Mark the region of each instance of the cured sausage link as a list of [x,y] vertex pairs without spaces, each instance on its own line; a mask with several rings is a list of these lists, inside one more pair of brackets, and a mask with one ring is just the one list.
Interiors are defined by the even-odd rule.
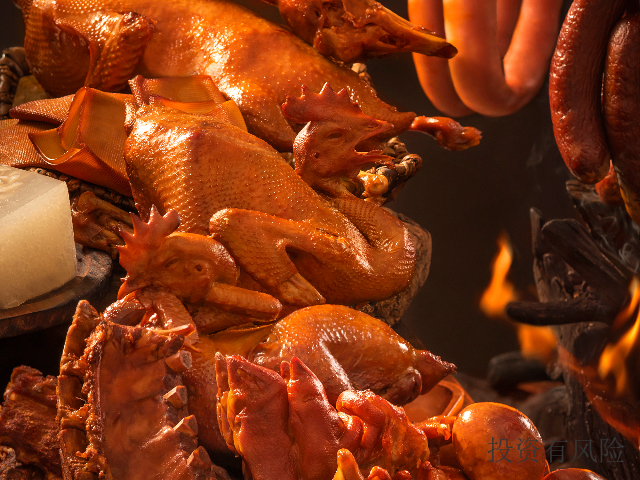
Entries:
[[434,106],[448,115],[456,117],[476,112],[488,116],[498,116],[512,114],[529,102],[539,90],[546,78],[549,62],[556,41],[562,0],[408,0],[409,16],[412,22],[434,30],[436,34],[447,37],[458,49],[458,54],[450,60],[414,54],[415,66],[422,88]]
[[606,61],[604,81],[604,124],[613,163],[628,212],[635,222],[640,224],[640,124],[637,119],[640,108],[640,12],[626,16],[616,25],[610,38]]
[[574,0],[564,21],[557,43],[551,65],[549,87],[551,114],[556,142],[564,161],[571,172],[576,178],[585,183],[596,183],[606,176],[610,166],[609,155],[601,111],[601,86],[608,39],[616,21],[621,18],[625,8],[625,0]]
[[[474,113],[460,99],[457,93],[450,74],[449,64],[447,59],[413,53],[413,58],[420,83],[423,90],[433,105],[440,111],[450,116],[457,117],[465,116]],[[442,0],[408,0],[408,15],[412,22],[434,31],[437,35],[445,37]]]
[[452,78],[460,99],[471,109],[484,115],[497,116],[512,114],[528,103],[536,94],[545,80],[552,50],[555,42],[561,4],[560,0],[523,0],[518,20],[507,52],[503,61],[498,44],[498,14],[496,1],[480,0],[444,0],[445,29],[448,40],[458,48],[459,53],[449,61]]

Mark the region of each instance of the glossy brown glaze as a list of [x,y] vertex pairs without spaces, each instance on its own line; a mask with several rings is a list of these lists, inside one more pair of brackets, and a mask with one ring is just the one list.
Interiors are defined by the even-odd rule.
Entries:
[[25,51],[33,72],[46,90],[55,95],[71,94],[83,85],[112,90],[124,87],[127,79],[139,72],[147,77],[180,76],[195,74],[209,74],[223,93],[238,104],[250,129],[279,149],[290,151],[295,133],[279,108],[288,95],[298,95],[303,84],[317,93],[328,80],[335,89],[346,88],[367,114],[395,125],[383,138],[390,138],[408,127],[415,115],[411,113],[402,113],[378,99],[374,91],[352,71],[327,59],[290,32],[263,19],[232,2],[216,0],[158,2],[151,0],[72,0],[61,2],[49,0],[25,0],[21,3],[26,25]]
[[[125,148],[127,170],[136,205],[144,219],[154,204],[162,214],[174,209],[180,216],[180,230],[191,234],[210,235],[227,249],[237,264],[267,292],[285,303],[303,306],[327,302],[349,304],[386,299],[407,287],[413,273],[415,261],[415,248],[403,223],[384,209],[351,195],[327,201],[308,186],[271,146],[244,130],[202,115],[190,115],[155,106],[145,106],[140,109]],[[157,258],[154,252],[148,258]]]
[[403,410],[370,392],[348,391],[341,395],[336,407],[329,403],[320,383],[311,370],[295,357],[288,363],[283,363],[280,375],[270,370],[251,363],[241,357],[217,355],[216,366],[218,386],[218,419],[231,447],[242,456],[245,470],[256,480],[264,480],[276,477],[288,479],[328,479],[337,469],[338,452],[342,449],[350,450],[364,472],[376,467],[392,473],[401,470],[416,471],[418,466],[430,455],[426,436],[409,422]]
[[453,443],[457,457],[465,473],[471,480],[498,479],[523,480],[540,480],[545,473],[546,463],[544,446],[539,433],[529,418],[514,408],[501,404],[489,402],[483,402],[470,405],[460,412],[453,426]]
[[263,342],[257,345],[248,358],[261,365],[277,370],[282,361],[288,361],[294,356],[300,358],[320,379],[332,404],[342,391],[350,389],[364,390],[368,389],[397,405],[408,403],[420,394],[428,391],[447,375],[455,373],[455,366],[446,362],[424,350],[416,350],[384,323],[368,315],[344,306],[322,305],[299,310],[289,315],[277,323]]
[[552,61],[549,80],[549,91],[551,115],[556,142],[566,165],[575,177],[584,183],[596,183],[605,177],[609,169],[609,153],[601,113],[602,78],[607,47],[607,41],[614,25],[622,16],[625,6],[625,0],[576,0],[572,4],[563,24]]
[[98,313],[86,302],[80,302],[67,338],[62,358],[58,389],[58,419],[64,477],[70,479],[153,479],[170,478],[178,480],[196,479],[211,480],[227,476],[213,465],[205,450],[197,442],[197,421],[188,412],[186,388],[182,384],[181,373],[190,368],[191,362],[188,352],[181,351],[185,338],[179,334],[101,322]]

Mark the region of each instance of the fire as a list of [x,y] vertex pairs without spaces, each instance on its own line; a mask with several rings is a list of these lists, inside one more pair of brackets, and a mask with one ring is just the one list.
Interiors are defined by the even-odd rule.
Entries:
[[[493,262],[492,269],[493,274],[490,283],[480,299],[480,308],[487,317],[506,320],[507,316],[505,310],[508,303],[517,300],[519,296],[514,286],[507,278],[513,259],[513,250],[506,234],[502,233],[498,238],[498,244],[499,250]],[[548,327],[541,327],[522,324],[515,324],[521,352],[525,358],[534,358],[546,364],[554,358],[557,341],[553,330]]]
[[[607,344],[601,355],[598,367],[598,373],[601,379],[605,379],[611,374],[615,380],[616,391],[619,396],[628,393],[631,380],[629,378],[629,363],[633,361],[632,354],[638,355],[640,343],[640,312],[639,312],[633,325],[617,342]],[[612,327],[614,331],[622,328],[637,310],[640,302],[640,281],[635,277],[630,286],[630,292],[632,296],[630,303],[617,317]]]
[[501,233],[498,239],[499,252],[494,259],[492,267],[493,274],[489,285],[483,294],[480,300],[480,308],[484,314],[491,318],[506,318],[505,309],[508,303],[517,299],[517,295],[513,284],[506,279],[511,266],[513,258],[513,252],[506,233]]
[[[630,284],[631,301],[617,316],[612,326],[613,333],[620,332],[626,327],[628,328],[619,339],[606,345],[598,361],[585,365],[581,364],[568,352],[560,349],[560,360],[563,364],[581,384],[593,407],[606,422],[638,447],[638,435],[640,431],[640,417],[638,391],[638,384],[640,349],[640,315],[638,311],[640,304],[640,280],[634,279]],[[635,316],[635,321],[629,329],[628,325]]]

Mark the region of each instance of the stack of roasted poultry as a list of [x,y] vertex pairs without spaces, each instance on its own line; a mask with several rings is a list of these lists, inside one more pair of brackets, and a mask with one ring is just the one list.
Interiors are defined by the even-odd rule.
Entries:
[[[128,218],[114,207],[98,207],[87,197],[75,199],[75,217],[86,219],[93,208],[110,217],[112,249],[127,272],[116,302],[101,313],[81,300],[69,329],[57,379],[23,366],[14,371],[0,416],[0,478],[131,479],[229,478],[230,474],[252,479],[465,479],[493,478],[541,480],[548,470],[539,433],[523,414],[502,405],[471,404],[458,416],[409,419],[402,407],[427,392],[456,369],[427,351],[414,349],[385,323],[358,310],[358,306],[392,297],[408,287],[415,268],[415,246],[405,223],[381,206],[389,181],[372,166],[397,167],[381,150],[385,141],[408,128],[429,133],[444,147],[459,150],[479,143],[479,132],[444,118],[427,118],[400,112],[380,100],[370,86],[352,70],[321,55],[290,32],[224,0],[155,2],[140,0],[75,2],[21,1],[27,32],[25,49],[32,72],[48,92],[59,97],[20,105],[0,125],[0,162],[16,166],[45,166],[133,197],[137,213]],[[413,26],[375,3],[279,2],[278,6],[292,28],[321,52],[346,62],[405,49],[452,57],[455,48],[421,28]],[[486,454],[490,441],[500,439],[538,450],[538,456],[500,463]]]

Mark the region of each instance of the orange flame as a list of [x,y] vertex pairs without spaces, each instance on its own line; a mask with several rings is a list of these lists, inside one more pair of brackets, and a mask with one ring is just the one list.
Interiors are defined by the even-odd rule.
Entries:
[[[632,351],[637,353],[640,346],[640,313],[638,313],[634,324],[617,342],[607,344],[601,355],[598,367],[598,373],[601,379],[605,379],[611,374],[615,380],[616,390],[618,396],[629,393],[630,380],[629,377],[629,362],[635,360],[632,358]],[[618,314],[612,326],[613,330],[620,330],[636,311],[640,302],[640,282],[638,278],[634,278],[629,288],[632,296],[631,300],[626,308]]]
[[493,274],[490,283],[480,299],[480,308],[484,314],[491,318],[506,318],[505,309],[507,304],[512,301],[517,299],[517,295],[514,285],[506,279],[511,266],[513,257],[513,252],[506,233],[501,233],[497,240],[499,249],[498,253],[494,259],[492,267]]
[[560,361],[574,377],[578,379],[593,407],[606,422],[623,435],[638,448],[638,435],[640,431],[640,412],[638,408],[637,387],[632,391],[638,381],[640,342],[640,315],[638,311],[640,303],[640,280],[636,278],[630,284],[631,301],[619,314],[612,325],[613,333],[622,331],[636,315],[636,321],[619,339],[606,345],[598,361],[587,365],[582,365],[567,351],[560,349]]
[[[481,297],[479,307],[488,318],[507,319],[505,310],[508,303],[518,299],[519,296],[514,286],[507,278],[513,259],[513,251],[506,233],[501,233],[498,239],[499,250],[493,262],[492,269],[493,273],[490,283]],[[525,358],[536,359],[546,364],[554,358],[557,341],[553,330],[548,327],[541,327],[523,324],[515,324],[521,352]]]

